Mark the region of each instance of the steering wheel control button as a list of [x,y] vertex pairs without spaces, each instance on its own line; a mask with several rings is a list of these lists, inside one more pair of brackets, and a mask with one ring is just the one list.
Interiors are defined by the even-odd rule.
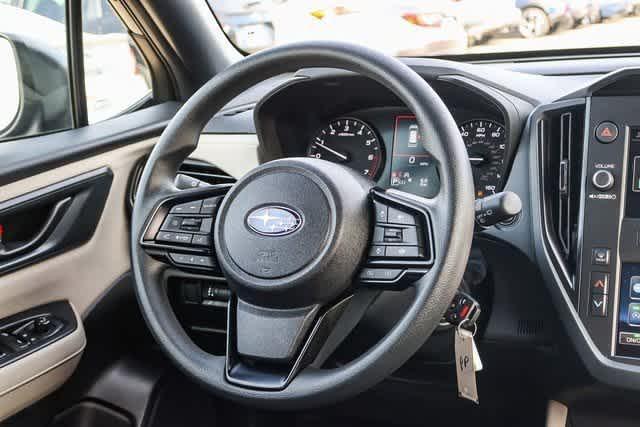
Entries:
[[195,246],[210,247],[211,245],[211,238],[209,235],[197,234],[193,236],[191,244]]
[[590,278],[590,286],[592,295],[603,294],[608,294],[610,279],[610,274],[601,272],[592,272]]
[[360,276],[361,280],[368,282],[370,281],[377,282],[391,282],[399,278],[402,274],[402,270],[398,269],[390,269],[370,268],[366,268],[362,270]]
[[416,227],[408,227],[403,229],[403,238],[402,243],[406,244],[407,245],[418,245],[419,243],[417,229]]
[[168,215],[163,224],[161,228],[162,231],[180,231],[181,229],[183,218],[179,216],[173,215]]
[[212,232],[213,224],[213,218],[203,218],[200,223],[200,227],[198,231],[201,233],[205,233],[209,234]]
[[183,218],[180,227],[180,229],[185,231],[196,232],[200,231],[201,226],[203,222],[201,218]]
[[615,179],[613,175],[610,171],[606,170],[597,170],[592,177],[592,183],[595,188],[600,191],[604,192],[609,190],[613,187],[615,183]]
[[410,214],[391,207],[389,207],[388,212],[388,222],[396,224],[409,225],[416,225],[415,217]]
[[215,262],[212,257],[205,256],[184,254],[170,253],[170,257],[173,262],[179,265],[201,267],[211,268],[215,266]]
[[384,228],[384,240],[385,242],[394,243],[398,243],[402,242],[403,238],[403,230],[398,228]]
[[640,300],[640,276],[632,276],[630,279],[630,298],[634,300]]
[[386,249],[386,257],[391,258],[417,258],[422,256],[420,249],[416,246],[388,246]]
[[202,200],[198,200],[196,201],[190,202],[177,205],[170,209],[170,213],[179,214],[200,214],[202,205]]
[[632,326],[640,326],[640,303],[630,303],[629,305],[628,312],[628,316],[627,323]]
[[590,314],[594,317],[607,317],[607,295],[603,294],[592,294],[590,298]]
[[384,257],[386,252],[386,247],[384,246],[377,246],[377,245],[371,247],[369,254],[372,257]]
[[617,125],[614,123],[609,121],[605,121],[600,123],[597,127],[595,133],[596,138],[600,143],[607,144],[614,142],[617,139],[619,132]]
[[389,208],[385,205],[381,203],[376,201],[375,203],[374,201],[375,210],[376,222],[381,223],[386,223],[388,219],[388,212]]
[[592,248],[592,264],[602,266],[610,266],[610,260],[611,250],[608,248]]
[[173,243],[186,244],[190,244],[192,240],[193,235],[191,234],[184,233],[168,232],[160,231],[156,237],[156,241],[160,242]]
[[208,198],[202,201],[202,205],[200,210],[200,214],[208,215],[212,215],[214,214],[222,199],[222,197],[221,196],[218,196],[214,197]]

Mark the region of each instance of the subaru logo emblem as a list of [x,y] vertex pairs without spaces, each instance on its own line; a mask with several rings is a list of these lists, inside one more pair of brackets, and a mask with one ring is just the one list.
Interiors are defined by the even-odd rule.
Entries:
[[302,225],[302,216],[290,208],[279,206],[265,206],[254,210],[250,212],[246,219],[247,226],[256,233],[267,236],[282,236],[290,234],[299,229]]

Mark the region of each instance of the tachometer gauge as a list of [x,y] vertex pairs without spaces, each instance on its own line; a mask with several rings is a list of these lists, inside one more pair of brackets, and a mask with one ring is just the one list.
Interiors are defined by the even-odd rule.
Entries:
[[359,119],[349,118],[341,118],[333,121],[318,131],[312,138],[307,151],[308,156],[342,164],[372,178],[376,177],[380,169],[383,154],[380,142],[373,129],[367,124]]
[[496,193],[499,189],[503,177],[505,164],[505,158],[506,138],[504,126],[494,121],[481,119],[464,122],[460,127],[461,134],[466,145],[473,172],[476,192],[476,197],[479,198]]

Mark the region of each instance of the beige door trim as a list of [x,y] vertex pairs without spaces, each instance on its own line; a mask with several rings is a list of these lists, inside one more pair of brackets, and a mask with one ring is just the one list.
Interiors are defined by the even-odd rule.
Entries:
[[[0,319],[53,301],[68,300],[76,313],[78,328],[73,333],[38,351],[0,369],[0,421],[26,407],[55,390],[66,381],[76,368],[87,341],[81,321],[107,290],[130,270],[129,227],[127,208],[129,181],[135,167],[151,150],[157,138],[132,143],[114,150],[56,168],[0,187],[0,202],[37,190],[79,175],[106,167],[113,173],[112,185],[101,218],[90,241],[80,247],[0,277]],[[192,158],[212,163],[233,176],[239,177],[258,164],[257,147],[258,143],[255,135],[216,135],[202,135],[200,143]]]
[[568,407],[561,403],[553,400],[548,402],[547,412],[546,427],[566,427],[567,423],[568,415]]

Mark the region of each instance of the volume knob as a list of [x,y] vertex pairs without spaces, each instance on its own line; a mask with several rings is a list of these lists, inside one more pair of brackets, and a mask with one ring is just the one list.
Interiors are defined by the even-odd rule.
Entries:
[[603,192],[610,190],[614,186],[615,180],[614,176],[610,171],[606,170],[599,170],[595,172],[592,178],[592,183],[594,187],[598,190]]

